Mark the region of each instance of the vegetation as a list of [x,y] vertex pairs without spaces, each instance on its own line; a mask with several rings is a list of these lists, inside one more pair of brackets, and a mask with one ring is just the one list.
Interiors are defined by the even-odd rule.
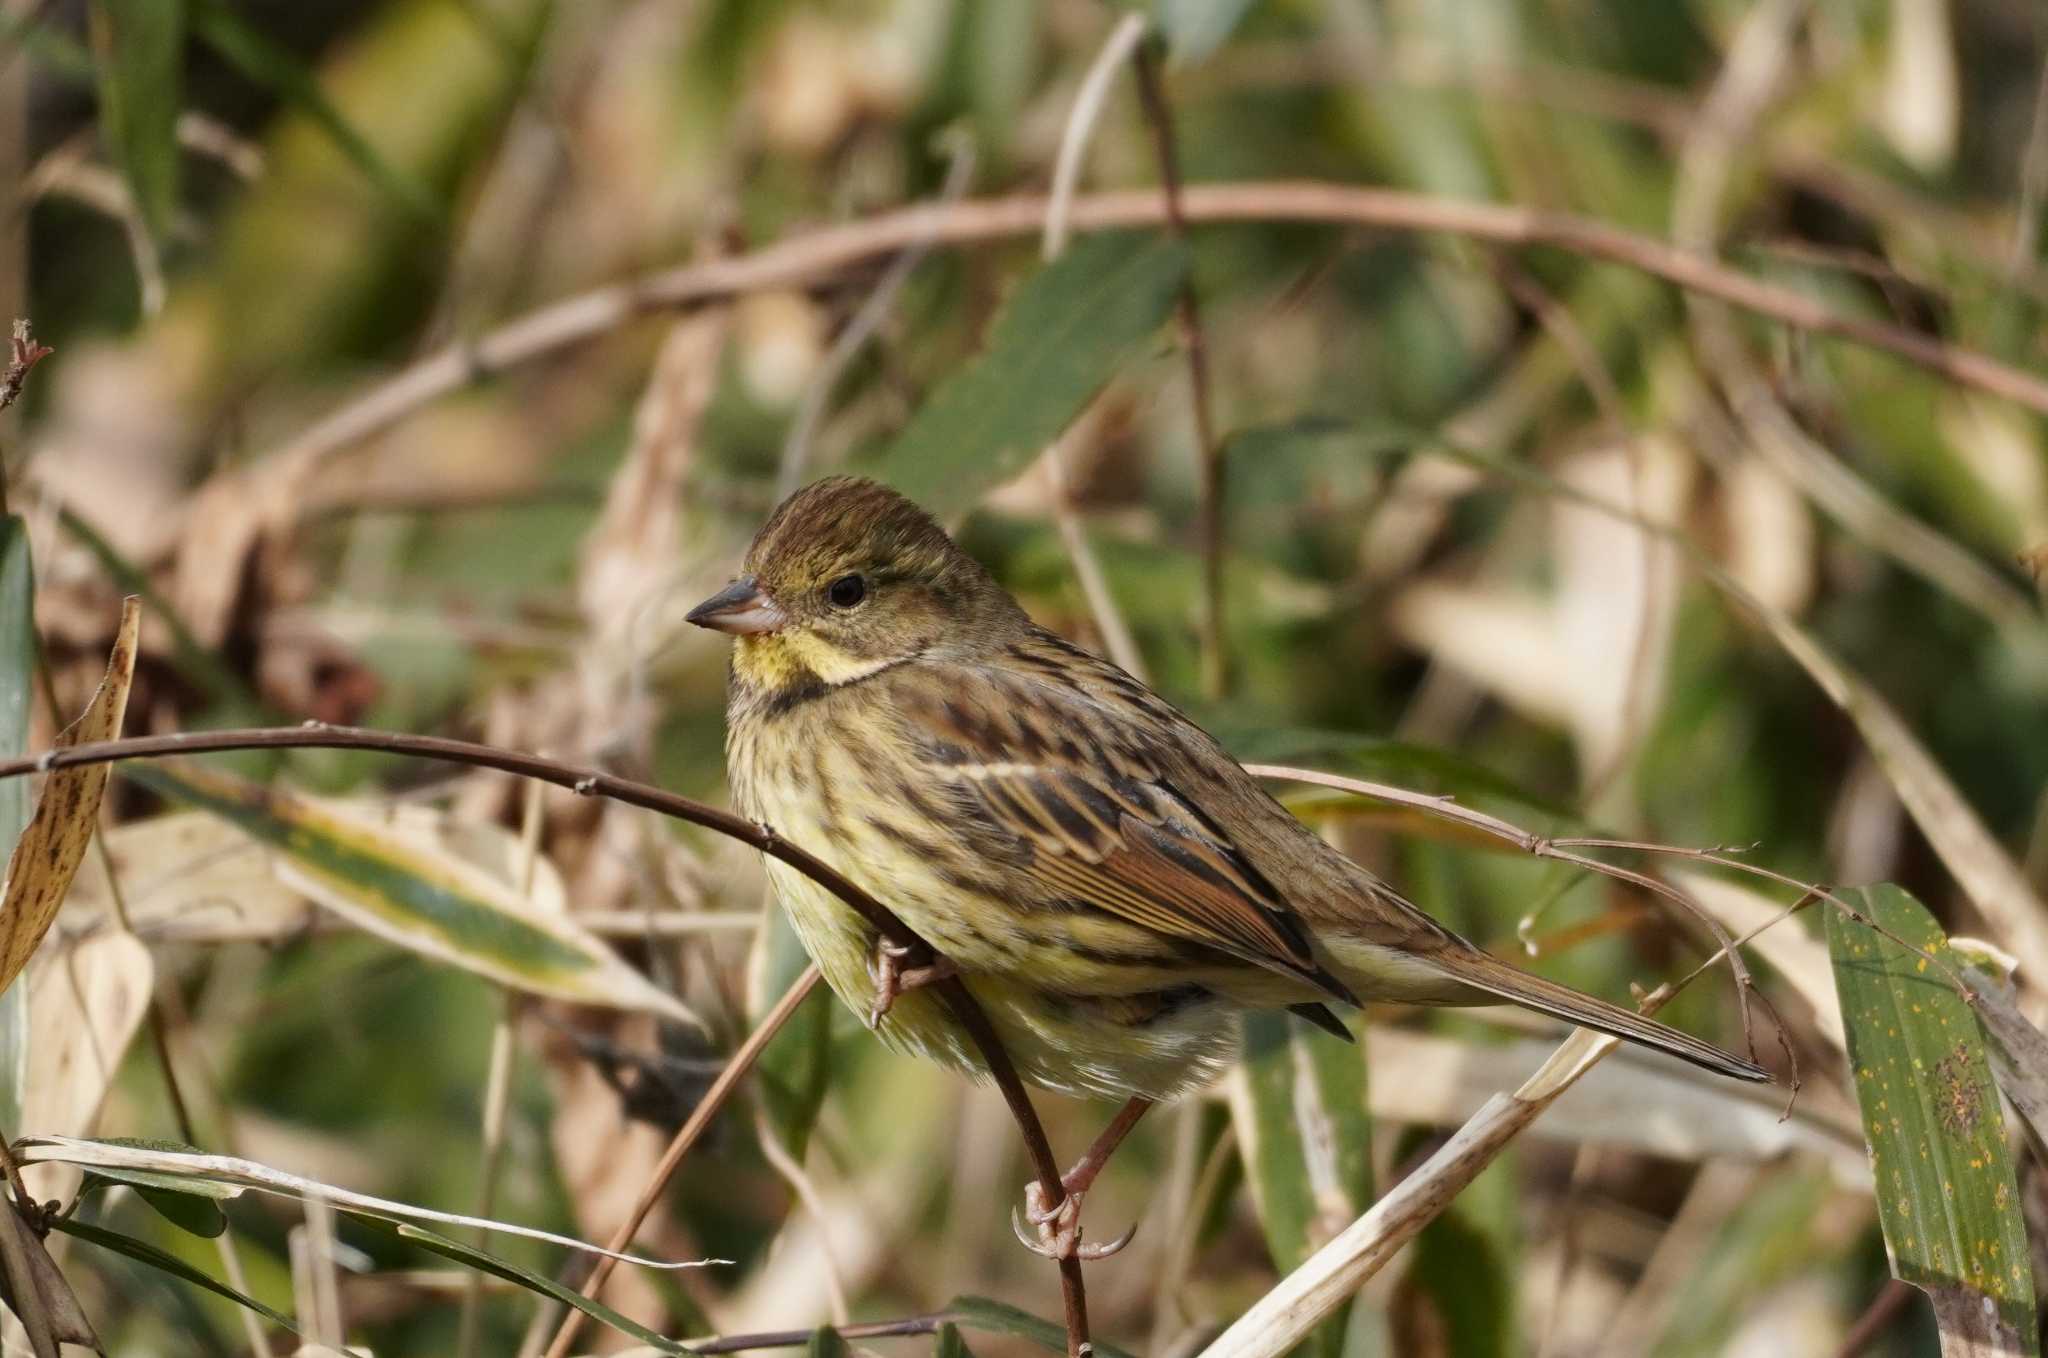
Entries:
[[[1394,1355],[2039,1352],[2048,1042],[2035,1027],[2048,969],[2048,442],[2048,28],[2024,0],[1373,3],[485,0],[279,6],[86,0],[0,16],[0,319],[21,316],[0,400],[0,843],[17,845],[0,908],[0,1290],[20,1352],[491,1354],[797,1348],[927,1354],[1063,1351],[1088,1333],[1100,1353]],[[1010,1237],[1025,1181],[1079,1154],[1113,1110],[1041,1095],[1021,1128],[1002,1093],[889,1054],[823,990],[763,885],[759,847],[821,872],[803,851],[723,813],[724,640],[684,625],[789,487],[850,468],[915,494],[1046,623],[1140,673],[1271,778],[1276,796],[1452,926],[1522,964],[1756,1056],[1785,1082],[1760,1092],[1511,1013],[1370,1011],[1353,1045],[1277,1016],[1247,1020],[1241,1070],[1139,1126],[1086,1201],[1089,1240],[1139,1227],[1121,1254],[1056,1270]]]

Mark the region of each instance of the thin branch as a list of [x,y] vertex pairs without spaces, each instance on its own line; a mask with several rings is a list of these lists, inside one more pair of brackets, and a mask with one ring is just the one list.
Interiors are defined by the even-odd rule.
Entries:
[[[1502,275],[1507,290],[1528,308],[1572,362],[1601,415],[1620,440],[1629,465],[1632,509],[1637,516],[1647,519],[1647,456],[1641,440],[1634,432],[1618,385],[1599,351],[1570,312],[1532,275],[1506,260]],[[1646,724],[1657,621],[1666,603],[1660,590],[1658,543],[1652,532],[1637,528],[1643,584],[1620,719],[1622,738],[1603,766],[1588,767],[1584,779],[1584,803],[1593,804],[1627,769],[1633,746],[1640,741]]]
[[1755,983],[1730,936],[1718,920],[1678,889],[1643,874],[1557,847],[1557,842],[1456,802],[1450,797],[1422,793],[1347,776],[1280,765],[1251,764],[1244,766],[1253,776],[1309,783],[1409,806],[1480,831],[1540,858],[1548,858],[1613,877],[1679,906],[1686,916],[1702,924],[1718,944],[1717,960],[1725,956],[1737,988],[1746,1039],[1751,1041],[1748,1001]]
[[[500,1011],[492,1029],[481,1118],[479,1178],[475,1216],[488,1219],[494,1212],[498,1173],[502,1158],[515,1055],[514,1028],[520,999],[509,987],[499,997]],[[543,815],[542,784],[528,781],[523,805],[516,890],[519,897],[531,899],[539,852]],[[465,1289],[459,1314],[456,1350],[457,1358],[472,1358],[479,1337],[484,1273],[471,1270],[469,1286]],[[490,1249],[491,1234],[480,1227],[476,1234],[476,1247],[481,1250]]]
[[[1198,531],[1203,567],[1202,673],[1204,693],[1213,701],[1226,693],[1229,675],[1223,637],[1223,516],[1225,472],[1214,421],[1206,344],[1192,272],[1183,281],[1176,307],[1176,325],[1188,366],[1191,402],[1200,462],[1200,509]],[[1156,44],[1140,43],[1133,57],[1141,103],[1153,133],[1161,180],[1164,213],[1169,235],[1184,241],[1188,236],[1177,147]]]
[[1147,25],[1143,13],[1129,12],[1119,21],[1085,73],[1066,122],[1056,156],[1052,188],[1041,215],[1044,222],[1043,257],[1053,259],[1063,252],[1072,220],[1073,202],[1087,143],[1098,120],[1116,72],[1142,40]]
[[[1494,1094],[1443,1146],[1243,1314],[1202,1353],[1202,1358],[1278,1358],[1368,1281],[1453,1200],[1505,1148],[1580,1077],[1622,1043],[1619,1038],[1578,1029],[1515,1092]],[[1720,960],[1717,955],[1685,979],[1658,987],[1637,1006],[1641,1014],[1653,1015],[1698,974]]]
[[[441,396],[611,331],[647,314],[753,291],[815,285],[927,238],[937,246],[956,246],[1039,231],[1047,218],[1048,198],[1028,195],[906,208],[806,233],[754,252],[665,270],[555,302],[405,368],[309,427],[261,463],[294,473],[370,436]],[[1461,201],[1393,190],[1309,181],[1195,184],[1184,191],[1181,208],[1190,224],[1305,222],[1452,234],[1506,246],[1545,246],[1633,268],[1788,326],[1885,351],[1936,374],[2048,415],[2048,379],[1915,331],[1835,310],[1811,295],[1760,279],[1689,250],[1592,219],[1519,206]],[[1156,190],[1083,195],[1073,200],[1069,221],[1077,231],[1157,225],[1167,212]]]
[[[180,733],[82,744],[0,762],[0,778],[131,758],[162,758],[239,749],[338,748],[372,750],[498,770],[564,787],[584,796],[602,796],[698,825],[747,844],[810,877],[860,913],[877,934],[902,948],[911,966],[928,965],[938,953],[875,898],[811,853],[781,838],[773,828],[657,787],[531,754],[448,738],[329,725],[311,720],[301,726]],[[972,1041],[1018,1124],[1047,1205],[1056,1208],[1066,1197],[1059,1166],[1021,1080],[986,1015],[956,975],[930,986]],[[616,1239],[630,1239],[692,1144],[772,1034],[818,978],[813,965],[735,1055],[666,1152],[651,1185]],[[1070,1358],[1089,1352],[1085,1296],[1078,1259],[1060,1260]],[[562,1358],[581,1324],[582,1312],[571,1312],[555,1335],[548,1358]],[[615,1262],[606,1257],[595,1268],[584,1294],[588,1295],[609,1277]]]
[[[731,1058],[669,1144],[628,1217],[613,1234],[606,1248],[616,1253],[628,1246],[655,1204],[661,1199],[676,1170],[770,1041],[822,978],[814,963],[799,976]],[[569,1309],[548,1350],[549,1358],[563,1358],[583,1323],[584,1313]],[[616,1259],[610,1253],[601,1257],[579,1290],[586,1297],[596,1297],[616,1267]]]
[[[840,379],[858,353],[887,320],[899,292],[933,248],[929,235],[910,242],[896,258],[849,320],[805,386],[782,446],[777,481],[777,501],[795,491],[803,480],[812,439]],[[963,135],[950,138],[950,159],[938,199],[946,204],[960,200],[971,182],[976,161],[972,140]]]
[[[1127,13],[1111,33],[1086,72],[1063,129],[1041,235],[1041,258],[1049,264],[1063,253],[1069,232],[1072,198],[1086,150],[1102,113],[1115,72],[1142,40],[1147,23],[1141,13]],[[1089,541],[1072,500],[1064,467],[1065,446],[1074,425],[1047,445],[1041,461],[1049,489],[1053,521],[1111,660],[1143,682],[1147,677],[1143,659]]]
[[1054,524],[1110,660],[1142,682],[1149,682],[1143,656],[1111,590],[1074,507],[1064,467],[1065,435],[1049,445],[1041,461],[1051,496]]

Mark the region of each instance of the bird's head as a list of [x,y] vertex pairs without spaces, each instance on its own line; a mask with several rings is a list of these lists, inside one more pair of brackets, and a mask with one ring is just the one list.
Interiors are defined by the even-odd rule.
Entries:
[[741,684],[772,691],[851,682],[920,656],[964,654],[1007,638],[1028,623],[1021,609],[979,563],[959,549],[929,514],[893,490],[865,479],[837,475],[808,485],[786,498],[760,530],[747,551],[740,577],[689,612],[688,621],[736,636],[734,672]]

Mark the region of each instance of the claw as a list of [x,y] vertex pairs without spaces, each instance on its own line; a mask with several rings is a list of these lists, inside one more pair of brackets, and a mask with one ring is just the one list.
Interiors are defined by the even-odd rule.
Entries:
[[[1057,1261],[1073,1258],[1088,1262],[1105,1259],[1123,1250],[1135,1238],[1136,1222],[1114,1240],[1102,1243],[1083,1243],[1080,1219],[1082,1192],[1068,1191],[1058,1204],[1047,1205],[1041,1185],[1034,1181],[1026,1185],[1024,1210],[1021,1216],[1014,1207],[1011,1214],[1012,1231],[1026,1248],[1043,1257]],[[1024,1230],[1027,1219],[1036,1230],[1035,1239]]]
[[1134,1238],[1139,1224],[1134,1221],[1123,1233],[1111,1241],[1100,1243],[1083,1243],[1078,1245],[1077,1256],[1081,1261],[1092,1262],[1108,1258],[1122,1251]]
[[865,1023],[870,1030],[876,1029],[891,1009],[896,998],[903,993],[958,974],[957,968],[948,958],[936,957],[930,964],[906,969],[902,965],[915,949],[883,939],[878,942],[875,957],[875,992]]

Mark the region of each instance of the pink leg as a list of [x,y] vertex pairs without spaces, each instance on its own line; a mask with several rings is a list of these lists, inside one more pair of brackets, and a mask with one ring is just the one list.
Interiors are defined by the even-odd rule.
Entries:
[[1035,1181],[1026,1185],[1026,1216],[1037,1229],[1037,1240],[1025,1237],[1020,1223],[1014,1223],[1020,1240],[1035,1252],[1057,1259],[1076,1257],[1089,1261],[1109,1257],[1127,1246],[1135,1231],[1135,1224],[1121,1236],[1104,1244],[1082,1244],[1079,1216],[1082,1199],[1118,1147],[1153,1105],[1150,1099],[1134,1096],[1124,1105],[1079,1161],[1062,1176],[1063,1198],[1058,1204],[1047,1206],[1041,1185]]

